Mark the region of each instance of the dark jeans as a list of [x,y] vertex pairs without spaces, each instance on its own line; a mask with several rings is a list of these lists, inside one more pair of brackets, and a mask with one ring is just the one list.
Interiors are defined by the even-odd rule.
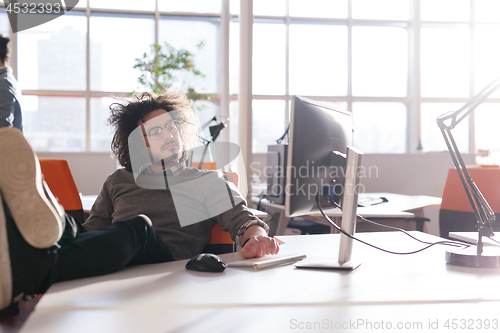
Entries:
[[165,262],[174,260],[172,256],[156,232],[149,219],[143,215],[138,215],[121,221],[116,222],[105,228],[94,231],[87,231],[82,225],[78,225],[78,232],[68,248],[64,247],[58,251],[57,259],[52,268],[48,284],[74,279],[108,274],[120,270],[129,265],[151,264]]

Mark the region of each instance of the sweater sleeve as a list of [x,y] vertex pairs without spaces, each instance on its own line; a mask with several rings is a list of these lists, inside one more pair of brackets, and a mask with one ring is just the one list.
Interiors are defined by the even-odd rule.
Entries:
[[[216,220],[220,223],[223,230],[228,232],[237,245],[241,246],[242,236],[249,227],[253,225],[259,225],[267,232],[269,232],[269,228],[267,224],[258,218],[247,208],[246,201],[234,184],[226,180],[226,186],[227,188],[226,197],[229,193],[229,199],[231,202],[233,207],[217,216]],[[225,177],[220,177],[221,182]],[[213,200],[214,195],[212,195],[210,200]],[[225,196],[221,195],[222,199]]]
[[84,224],[84,227],[89,231],[101,229],[107,226],[111,225],[112,221],[113,208],[112,197],[110,192],[111,186],[111,175],[106,180],[95,202],[90,211],[90,215]]

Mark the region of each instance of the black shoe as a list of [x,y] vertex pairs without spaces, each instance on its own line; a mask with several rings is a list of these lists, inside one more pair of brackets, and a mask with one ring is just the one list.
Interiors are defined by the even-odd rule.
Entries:
[[19,130],[5,127],[0,129],[0,191],[11,212],[18,229],[21,234],[30,245],[37,248],[49,248],[59,241],[64,230],[64,211],[50,191],[44,181],[37,156]]
[[18,230],[16,224],[7,208],[4,209],[4,202],[0,199],[0,317],[15,314],[18,310],[17,303],[26,296],[37,294],[44,293],[50,285],[49,281],[52,268],[57,259],[57,246],[47,249],[37,249],[28,244]]

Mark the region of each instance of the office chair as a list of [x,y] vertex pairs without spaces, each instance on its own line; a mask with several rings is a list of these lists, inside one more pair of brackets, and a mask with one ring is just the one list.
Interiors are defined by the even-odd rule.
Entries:
[[[66,160],[56,159],[39,159],[42,172],[44,178],[52,193],[58,198],[59,202],[64,208],[67,213],[72,216],[82,225],[85,220],[83,208],[80,196],[72,175],[68,164]],[[223,230],[217,221],[212,227],[209,239],[202,252],[218,254],[233,252],[235,251],[235,245],[229,234]],[[239,174],[232,172],[227,172],[226,176],[239,188]]]
[[[229,233],[223,230],[217,221],[212,227],[209,239],[204,248],[202,252],[206,253],[221,254],[226,253],[235,252],[235,243],[231,238]],[[234,172],[225,172],[225,175],[234,183],[237,188],[239,187],[239,175]]]
[[76,185],[68,164],[66,160],[58,159],[39,159],[42,173],[47,184],[50,190],[58,199],[59,203],[63,206],[66,213],[74,217],[81,225],[85,221],[84,212],[81,199]]
[[[475,227],[477,221],[474,215],[471,205],[455,168],[451,168],[448,172],[443,192],[439,215],[440,236],[444,238],[449,238],[449,232],[467,232],[478,231]],[[500,166],[468,166],[467,168],[471,177],[495,213],[497,221],[493,229],[500,232]]]

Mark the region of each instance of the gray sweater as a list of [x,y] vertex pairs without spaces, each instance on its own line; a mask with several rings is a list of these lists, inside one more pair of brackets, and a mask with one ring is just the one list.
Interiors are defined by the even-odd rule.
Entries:
[[6,67],[1,69],[0,70],[0,127],[15,127],[22,131],[22,115],[19,100],[21,96],[21,93],[15,78],[10,67]]
[[[267,225],[256,217],[247,209],[245,200],[231,182],[228,188],[223,174],[217,171],[200,170],[192,168],[184,168],[175,175],[165,178],[163,174],[143,173],[137,176],[136,180],[133,173],[120,168],[107,178],[84,226],[90,231],[103,228],[113,223],[138,214],[144,214],[150,218],[155,228],[171,253],[176,260],[190,258],[200,253],[208,240],[212,226],[217,220],[221,225],[222,229],[228,232],[236,243],[241,245],[241,237],[248,226],[257,224],[268,230]],[[197,217],[187,220],[184,216],[188,215]]]

